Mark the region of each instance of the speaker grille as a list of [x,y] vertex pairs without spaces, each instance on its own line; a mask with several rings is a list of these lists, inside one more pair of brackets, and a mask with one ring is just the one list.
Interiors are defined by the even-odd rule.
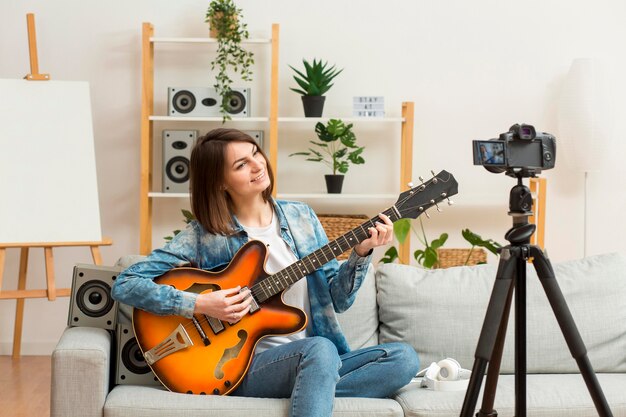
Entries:
[[107,314],[114,305],[114,301],[110,295],[111,289],[109,285],[104,282],[97,280],[90,280],[81,285],[77,292],[77,306],[84,314],[90,317],[100,317]]
[[[135,337],[133,337],[126,342],[123,347],[121,353],[121,359],[124,365],[130,372],[142,375],[152,371],[147,364],[139,347]],[[123,379],[125,378],[123,374],[119,376]],[[128,332],[128,330],[124,328],[124,332]]]
[[233,90],[230,95],[228,99],[226,108],[228,113],[233,114],[238,114],[244,111],[247,105],[247,101],[245,97],[241,92]]
[[195,97],[193,93],[187,90],[182,90],[177,92],[174,96],[172,100],[172,105],[175,110],[180,113],[185,114],[190,113],[196,106],[196,101]]
[[180,156],[176,156],[169,160],[166,165],[165,173],[170,180],[176,183],[183,183],[189,181],[189,173],[190,161],[186,157]]

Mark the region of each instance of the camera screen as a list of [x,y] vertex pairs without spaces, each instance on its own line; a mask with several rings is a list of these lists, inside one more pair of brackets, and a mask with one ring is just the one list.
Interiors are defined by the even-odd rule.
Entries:
[[474,140],[474,165],[503,166],[505,165],[505,145],[504,141],[495,141],[485,140],[487,141]]
[[543,166],[542,151],[542,145],[540,141],[533,141],[529,142],[525,141],[513,141],[508,143],[508,166],[513,167],[519,167],[540,168]]

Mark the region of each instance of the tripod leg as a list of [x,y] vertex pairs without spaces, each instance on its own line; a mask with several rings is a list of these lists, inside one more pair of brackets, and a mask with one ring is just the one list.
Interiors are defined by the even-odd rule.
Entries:
[[494,417],[498,414],[494,409],[495,396],[500,369],[509,318],[510,308],[512,300],[513,292],[515,285],[511,285],[508,293],[505,307],[497,336],[496,342],[488,368],[482,404],[480,411],[475,415],[478,417]]
[[533,263],[556,318],[572,356],[576,361],[589,391],[599,416],[613,416],[602,390],[588,358],[586,348],[567,305],[554,274],[551,264],[541,249],[535,246],[530,246],[530,253],[533,258]]
[[[512,289],[518,266],[517,258],[521,249],[515,247],[507,246],[502,251],[494,285],[483,324],[476,350],[473,368],[461,412],[461,417],[471,417],[475,410],[477,401],[487,364],[492,357],[494,349],[499,332],[500,324],[504,318],[505,311],[511,306],[507,303],[508,297]],[[495,392],[489,394],[494,396]]]

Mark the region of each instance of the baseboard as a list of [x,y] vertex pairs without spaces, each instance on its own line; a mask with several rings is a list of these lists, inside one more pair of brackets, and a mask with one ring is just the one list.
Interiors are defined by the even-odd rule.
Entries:
[[[30,342],[26,343],[22,343],[20,353],[24,356],[50,356],[52,353],[56,345],[56,342]],[[12,355],[13,351],[13,342],[0,342],[0,355]]]

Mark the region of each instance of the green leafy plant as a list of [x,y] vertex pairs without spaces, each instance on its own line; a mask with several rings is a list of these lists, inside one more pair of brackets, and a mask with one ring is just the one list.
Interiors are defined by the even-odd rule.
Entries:
[[325,126],[321,121],[316,124],[315,131],[320,141],[318,142],[312,140],[309,142],[318,147],[319,151],[310,147],[308,152],[298,152],[288,155],[291,156],[299,155],[308,157],[307,161],[321,162],[329,166],[335,176],[338,171],[343,174],[347,173],[350,163],[357,165],[366,162],[361,155],[365,147],[356,146],[356,137],[352,130],[353,124],[345,124],[341,119],[330,119]]
[[[427,268],[433,268],[438,266],[438,258],[437,249],[444,245],[448,238],[448,233],[443,233],[437,238],[429,242],[426,236],[425,230],[421,219],[419,219],[421,231],[421,236],[417,235],[425,249],[419,249],[414,252],[413,256],[417,263]],[[402,244],[408,236],[412,228],[411,223],[411,219],[400,219],[394,223],[394,234],[399,243]],[[385,253],[379,262],[384,263],[390,263],[396,260],[399,256],[398,250],[395,246],[391,246]]]
[[468,229],[462,229],[462,236],[472,245],[469,252],[468,256],[465,262],[466,266],[468,262],[475,247],[481,247],[486,249],[495,255],[499,255],[499,251],[502,247],[502,245],[492,239],[483,239],[482,237]]
[[289,88],[293,91],[305,96],[323,96],[333,85],[331,81],[343,71],[343,69],[336,70],[335,65],[328,67],[328,63],[321,60],[314,59],[312,64],[305,59],[302,60],[305,68],[304,73],[290,65],[290,67],[297,75],[293,76],[300,88]]
[[239,74],[243,81],[252,81],[252,66],[254,62],[253,53],[244,49],[241,44],[243,39],[248,39],[249,35],[246,24],[242,22],[242,10],[237,8],[233,0],[212,0],[206,13],[205,22],[209,23],[210,27],[215,29],[218,46],[216,55],[211,64],[211,71],[217,70],[216,80],[214,87],[221,98],[220,109],[224,122],[231,119],[228,112],[231,107],[232,92],[231,88],[233,81],[228,75],[229,71]]
[[[415,261],[426,268],[435,268],[439,266],[439,262],[437,250],[445,244],[448,238],[448,233],[443,233],[437,238],[429,242],[426,235],[421,218],[420,219],[421,236],[416,233],[421,242],[424,246],[424,249],[418,249],[413,254]],[[495,255],[499,255],[499,250],[502,246],[497,242],[492,239],[485,239],[468,229],[462,229],[462,237],[472,245],[464,264],[466,266],[471,258],[472,252],[476,247],[482,247],[488,250]],[[394,235],[397,241],[401,244],[405,241],[412,228],[411,219],[400,219],[394,223]],[[390,263],[395,261],[399,256],[398,250],[395,246],[391,246],[379,261],[381,263]]]
[[[188,225],[191,221],[195,220],[195,216],[188,210],[184,209],[180,209],[183,215],[183,222]],[[167,236],[163,238],[167,241],[170,241],[182,230],[178,229],[180,230],[174,230],[173,232],[173,236]]]

